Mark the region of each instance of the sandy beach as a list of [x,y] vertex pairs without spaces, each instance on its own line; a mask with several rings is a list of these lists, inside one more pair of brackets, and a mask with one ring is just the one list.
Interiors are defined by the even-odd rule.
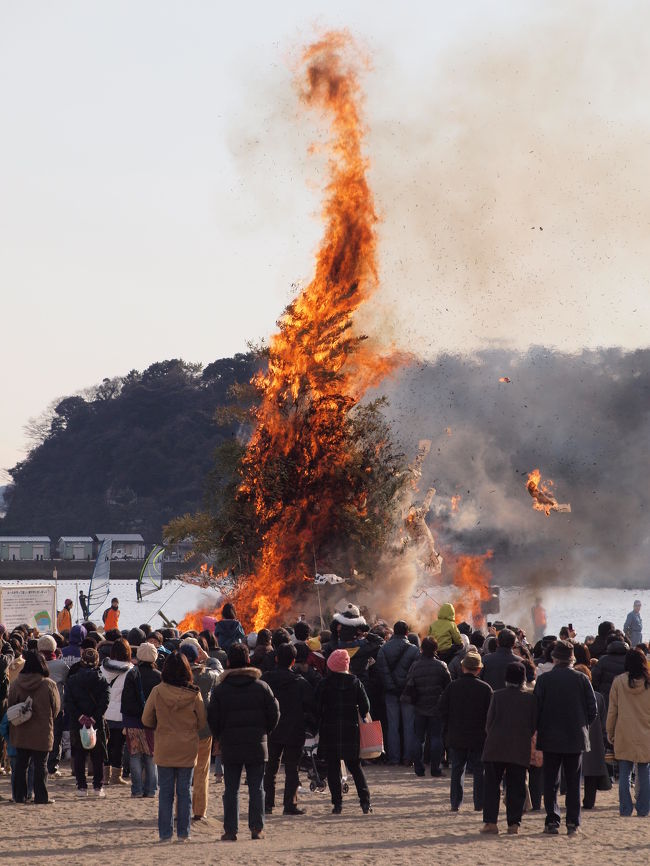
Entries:
[[366,864],[378,858],[416,866],[438,862],[461,862],[475,864],[502,864],[504,856],[516,863],[555,864],[563,862],[575,866],[593,866],[594,862],[642,863],[650,849],[650,819],[619,818],[616,790],[598,794],[596,809],[583,814],[582,832],[576,837],[542,835],[543,813],[525,814],[519,837],[505,836],[505,815],[500,816],[502,833],[499,837],[480,837],[481,817],[466,800],[459,814],[449,813],[447,780],[419,779],[407,768],[369,767],[367,771],[374,809],[372,815],[364,816],[352,791],[345,797],[343,815],[332,817],[328,794],[308,794],[300,799],[309,812],[303,817],[283,817],[280,810],[268,819],[265,840],[251,841],[246,822],[247,795],[242,795],[242,821],[238,843],[220,843],[222,786],[211,779],[208,822],[193,826],[190,842],[159,845],[156,826],[157,801],[131,799],[129,787],[108,788],[106,800],[76,799],[74,782],[67,768],[63,778],[50,782],[50,791],[57,801],[48,807],[7,803],[9,778],[0,778],[0,859],[21,864],[63,864],[93,862],[127,863],[131,866],[178,863],[207,864],[225,860],[234,866],[263,863],[267,866],[300,862]]

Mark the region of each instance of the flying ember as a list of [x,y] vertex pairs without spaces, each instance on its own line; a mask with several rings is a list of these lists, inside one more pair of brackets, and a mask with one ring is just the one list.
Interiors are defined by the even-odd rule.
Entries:
[[541,474],[539,469],[534,469],[528,476],[526,487],[533,500],[533,507],[535,510],[542,511],[549,517],[551,511],[566,513],[571,512],[571,504],[559,504],[553,495],[552,488],[554,483],[552,480],[542,481]]

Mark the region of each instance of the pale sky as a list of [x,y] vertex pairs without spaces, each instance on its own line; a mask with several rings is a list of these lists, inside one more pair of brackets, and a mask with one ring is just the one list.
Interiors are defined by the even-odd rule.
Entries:
[[206,363],[245,349],[246,343],[269,335],[295,284],[308,281],[320,230],[318,211],[324,166],[306,152],[319,133],[317,119],[299,110],[290,67],[300,47],[324,28],[347,26],[373,61],[364,80],[371,180],[380,214],[381,290],[364,314],[366,328],[429,359],[441,350],[465,352],[488,344],[524,348],[534,342],[571,350],[599,345],[646,346],[650,343],[650,204],[648,80],[650,69],[650,8],[643,2],[408,2],[199,2],[195,0],[0,0],[0,402],[0,468],[11,466],[25,454],[24,424],[55,398],[162,359],[176,357]]

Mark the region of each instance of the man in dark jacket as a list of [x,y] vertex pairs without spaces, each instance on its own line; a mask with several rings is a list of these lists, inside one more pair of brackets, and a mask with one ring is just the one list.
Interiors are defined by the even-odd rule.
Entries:
[[308,726],[313,731],[315,727],[315,706],[313,690],[305,678],[292,669],[296,656],[296,648],[291,644],[282,644],[276,650],[277,668],[264,674],[262,678],[271,688],[280,708],[280,720],[277,726],[269,735],[269,756],[264,778],[265,798],[265,812],[270,815],[275,805],[276,778],[282,758],[285,770],[284,803],[283,815],[302,815],[306,811],[297,807],[297,796],[299,784],[298,766]]
[[377,670],[383,685],[387,724],[387,746],[386,750],[389,764],[396,765],[400,764],[400,719],[403,736],[404,760],[408,764],[415,759],[416,747],[414,720],[414,710],[412,704],[400,701],[400,697],[404,689],[410,667],[419,657],[418,648],[408,641],[407,637],[409,630],[406,622],[399,621],[394,624],[393,635],[379,650],[377,657]]
[[408,673],[405,694],[415,710],[415,726],[416,748],[414,755],[414,767],[416,775],[423,776],[425,772],[423,757],[426,743],[428,738],[430,747],[431,776],[442,776],[441,763],[443,750],[442,733],[442,723],[438,709],[439,697],[452,679],[446,664],[436,657],[437,643],[434,637],[424,637],[421,646],[421,656],[414,661]]
[[[104,716],[109,705],[110,687],[108,682],[99,671],[99,655],[95,649],[85,648],[76,671],[71,673],[66,683],[65,696],[65,708],[69,717],[71,748],[73,754],[77,788],[82,794],[87,791],[86,764],[89,756],[93,767],[93,788],[97,797],[105,797],[103,786],[104,764],[108,759]],[[89,751],[83,748],[80,738],[80,731],[83,721],[92,720],[97,733],[97,741],[95,747]]]
[[552,653],[554,668],[538,677],[534,692],[537,699],[537,748],[543,752],[544,802],[546,811],[545,832],[556,836],[559,832],[560,816],[557,800],[561,769],[564,769],[566,784],[566,818],[567,832],[570,836],[577,832],[580,822],[580,786],[582,751],[590,751],[589,726],[597,716],[597,706],[592,687],[587,677],[571,667],[574,660],[573,645],[568,641],[558,641]]
[[591,671],[593,688],[602,694],[607,709],[609,702],[609,695],[614,678],[625,671],[625,658],[628,648],[624,641],[618,638],[614,633],[607,638],[607,645],[606,652],[601,655],[597,663]]
[[279,719],[279,705],[268,685],[260,680],[261,671],[249,666],[249,652],[246,644],[234,643],[228,651],[228,668],[223,674],[220,682],[213,690],[208,713],[208,719],[213,735],[220,743],[224,775],[224,833],[221,841],[236,841],[239,817],[239,790],[242,768],[246,767],[246,778],[249,791],[249,828],[253,839],[264,838],[264,764],[268,759],[267,736],[277,726]]
[[496,651],[484,657],[483,661],[484,665],[481,678],[490,685],[493,691],[505,688],[505,677],[508,666],[520,662],[521,658],[514,654],[513,650],[516,640],[515,633],[508,628],[504,628],[498,634]]
[[478,653],[469,652],[462,661],[462,676],[448,685],[440,698],[439,707],[451,762],[450,804],[452,812],[458,812],[463,800],[464,775],[468,764],[473,771],[473,800],[475,812],[483,810],[484,788],[484,771],[481,757],[486,735],[486,720],[493,689],[479,678],[482,668],[482,661]]

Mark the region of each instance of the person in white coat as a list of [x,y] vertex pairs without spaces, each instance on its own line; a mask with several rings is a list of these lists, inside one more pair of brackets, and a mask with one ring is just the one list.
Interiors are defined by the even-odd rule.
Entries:
[[101,670],[103,676],[110,685],[110,700],[108,709],[104,715],[109,727],[108,750],[109,763],[105,769],[105,783],[130,784],[121,776],[122,757],[125,741],[121,708],[122,693],[126,676],[133,667],[131,660],[131,648],[128,642],[122,638],[113,642],[110,659],[105,660]]

